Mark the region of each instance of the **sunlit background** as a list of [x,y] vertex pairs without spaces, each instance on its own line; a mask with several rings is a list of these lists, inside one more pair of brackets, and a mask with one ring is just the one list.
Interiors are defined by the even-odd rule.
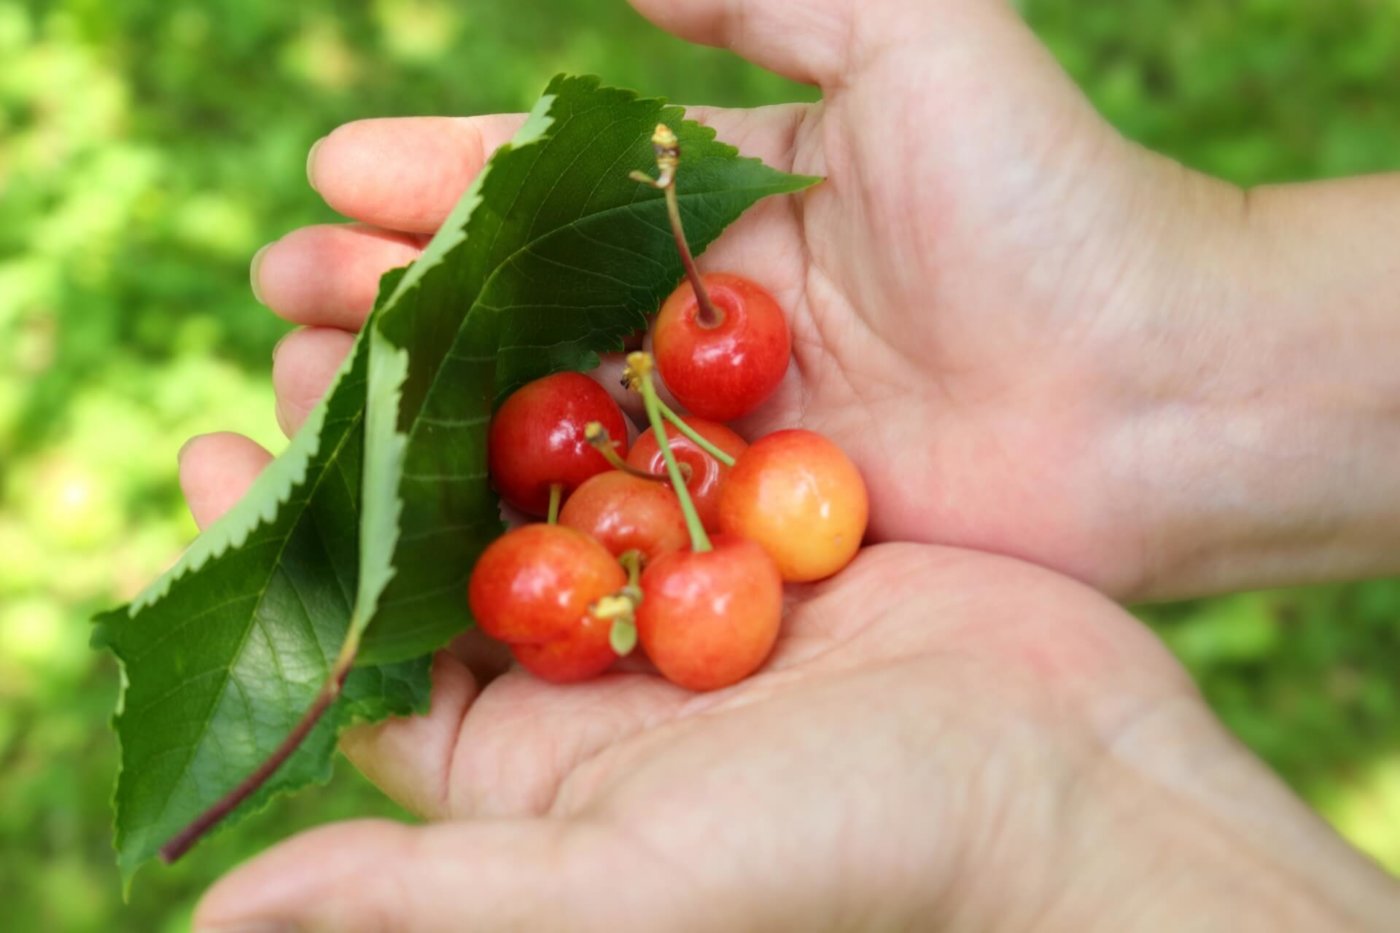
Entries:
[[[107,723],[119,684],[114,662],[87,649],[89,614],[128,597],[170,562],[195,533],[175,487],[175,453],[187,435],[232,427],[279,449],[268,373],[271,347],[286,327],[254,303],[247,286],[247,261],[258,247],[295,226],[334,219],[304,183],[307,147],[339,122],[362,116],[514,110],[528,106],[554,72],[580,71],[680,101],[740,105],[814,98],[811,92],[759,72],[722,52],[687,47],[649,27],[619,0],[376,0],[367,3],[320,0],[0,0],[0,915],[12,930],[183,930],[196,894],[228,867],[298,827],[349,816],[397,813],[345,765],[330,787],[303,795],[204,846],[177,868],[144,870],[124,907],[111,853],[109,798],[118,761]],[[1400,169],[1400,3],[1383,0],[1119,0],[1116,4],[1026,0],[1027,16],[1111,120],[1135,139],[1241,184]],[[1400,873],[1400,580],[1249,595],[1154,609],[1148,615],[1233,729],[1357,845]]]

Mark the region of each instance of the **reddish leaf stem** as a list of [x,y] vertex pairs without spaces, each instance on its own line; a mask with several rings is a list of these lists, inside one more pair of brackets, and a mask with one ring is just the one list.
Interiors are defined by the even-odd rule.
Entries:
[[714,305],[705,287],[684,233],[675,186],[675,179],[680,160],[679,140],[666,124],[658,124],[652,139],[659,175],[654,179],[640,172],[634,172],[630,177],[663,191],[670,223],[677,250],[697,301],[698,309],[695,320],[703,328],[714,328],[723,322],[723,316]]
[[258,768],[246,777],[240,784],[211,806],[160,849],[159,855],[166,864],[173,863],[192,848],[199,840],[263,785],[295,751],[338,697],[350,670],[351,664],[338,662],[339,667],[322,687],[312,705],[289,734]]

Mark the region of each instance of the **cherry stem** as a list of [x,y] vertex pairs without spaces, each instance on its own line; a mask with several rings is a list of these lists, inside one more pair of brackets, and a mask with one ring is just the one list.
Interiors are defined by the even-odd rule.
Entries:
[[658,124],[651,140],[658,168],[658,177],[654,179],[640,172],[633,172],[630,177],[664,192],[669,221],[680,259],[697,300],[698,310],[696,321],[699,326],[707,329],[717,327],[723,322],[724,316],[714,305],[704,285],[685,236],[675,186],[676,175],[680,160],[680,146],[677,138],[666,124]]
[[[619,657],[626,656],[634,649],[637,639],[635,610],[644,598],[639,581],[644,556],[641,551],[632,548],[619,556],[619,562],[628,572],[628,582],[619,592],[601,601],[593,610],[595,617],[612,619],[609,637],[610,646]],[[604,602],[611,604],[604,608]]]
[[633,376],[631,383],[640,391],[653,433],[664,458],[673,489],[679,501],[690,537],[693,552],[700,553],[711,551],[713,547],[700,520],[680,469],[669,443],[665,428],[665,421],[660,411],[660,403],[652,377],[653,360],[649,353],[635,352],[627,356],[628,366]]
[[633,466],[625,462],[617,453],[609,432],[598,422],[589,422],[585,428],[585,437],[589,444],[602,455],[605,460],[615,469],[642,479],[664,482],[669,478],[663,474],[650,472]]
[[188,852],[199,840],[266,783],[298,748],[339,696],[353,664],[358,649],[359,637],[352,629],[324,682],[312,704],[290,732],[277,747],[253,772],[160,848],[159,855],[163,862],[171,864]]
[[628,573],[628,585],[637,589],[637,602],[641,600],[639,585],[640,570],[645,558],[644,553],[637,549],[630,549],[619,556],[619,562]]
[[719,462],[727,467],[733,467],[736,459],[715,445],[685,422],[680,416],[663,401],[658,398],[658,402],[661,414],[669,422],[676,427],[678,431]]
[[550,496],[547,515],[547,523],[551,525],[557,524],[562,497],[563,485],[558,483],[555,483],[550,485]]

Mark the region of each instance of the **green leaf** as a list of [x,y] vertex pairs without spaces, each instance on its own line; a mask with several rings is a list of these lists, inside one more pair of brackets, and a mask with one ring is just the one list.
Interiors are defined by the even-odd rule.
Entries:
[[[93,642],[111,648],[123,664],[123,693],[114,722],[122,748],[122,768],[115,795],[118,862],[126,882],[159,847],[255,767],[279,744],[312,701],[343,641],[353,599],[359,557],[357,523],[367,348],[361,340],[329,393],[283,456],[267,468],[241,502],[197,539],[181,560],[131,605],[100,616]],[[338,702],[298,751],[228,822],[261,808],[274,794],[327,779],[337,731],[353,720],[371,721],[426,708],[428,658],[353,671]]]
[[375,353],[395,347],[408,351],[410,362],[398,415],[399,430],[409,438],[401,475],[374,480],[378,490],[396,481],[403,510],[392,564],[398,570],[385,591],[360,650],[362,660],[394,661],[438,646],[470,621],[463,594],[475,557],[501,530],[497,500],[486,482],[486,435],[493,403],[518,386],[549,371],[593,369],[599,351],[620,350],[623,337],[639,329],[683,276],[660,193],[627,177],[631,170],[655,170],[650,138],[658,121],[677,130],[683,154],[677,189],[688,239],[698,253],[746,209],[764,196],[800,190],[816,180],[779,172],[715,140],[712,130],[682,119],[682,110],[618,89],[600,88],[594,78],[560,77],[553,81],[518,137],[495,155],[458,206],[461,234],[439,239],[399,283],[393,304],[377,317]]
[[[311,704],[341,651],[352,652],[363,634],[357,665],[337,702],[293,757],[233,816],[240,819],[275,795],[326,778],[337,732],[350,722],[422,711],[427,701],[429,653],[468,624],[463,588],[475,557],[501,530],[497,502],[485,477],[485,431],[493,403],[512,387],[551,370],[590,368],[598,351],[617,348],[681,277],[659,193],[627,179],[627,171],[652,164],[649,137],[658,119],[677,125],[681,111],[579,78],[556,78],[515,141],[494,156],[416,264],[385,276],[375,310],[328,394],[284,454],[267,469],[240,503],[199,538],[180,561],[130,606],[100,616],[93,643],[111,648],[124,666],[124,691],[115,721],[123,756],[116,794],[118,860],[126,879],[167,840],[237,784],[273,751]],[[697,252],[758,198],[811,184],[742,158],[700,126],[678,126],[685,154],[679,190],[688,233]]]

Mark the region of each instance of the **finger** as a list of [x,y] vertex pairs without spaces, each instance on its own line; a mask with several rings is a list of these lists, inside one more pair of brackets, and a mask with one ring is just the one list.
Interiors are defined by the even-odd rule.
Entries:
[[448,817],[448,776],[441,771],[441,764],[452,760],[458,736],[457,730],[449,727],[453,721],[460,722],[480,693],[480,684],[466,664],[450,652],[440,652],[434,659],[432,667],[432,703],[429,715],[396,719],[346,730],[340,737],[340,749],[360,772],[393,800],[411,812],[427,818]]
[[521,114],[462,118],[434,117],[385,118],[356,121],[340,126],[314,145],[308,159],[308,177],[313,187],[332,208],[349,217],[385,229],[428,234],[437,229],[493,151],[509,140],[525,119]]
[[[384,821],[359,821],[318,828],[287,841],[227,875],[206,894],[195,912],[195,930],[270,929],[334,930],[349,933],[372,930],[555,929],[575,926],[582,916],[600,928],[616,928],[620,912],[635,910],[626,889],[644,880],[648,867],[622,846],[603,839],[599,829],[548,820],[505,820],[410,827]],[[606,883],[612,872],[625,870],[626,885]]]
[[614,672],[592,681],[562,686],[547,683],[515,668],[483,687],[466,665],[448,653],[435,658],[433,702],[427,716],[391,720],[370,729],[354,731],[341,747],[356,767],[393,798],[415,812],[433,818],[538,816],[548,811],[566,774],[604,749],[675,715],[694,696],[650,674]]
[[197,526],[202,530],[219,518],[243,496],[256,478],[273,458],[271,454],[246,436],[223,432],[198,436],[187,442],[179,454],[179,482]]
[[279,425],[288,437],[293,436],[329,389],[342,363],[354,344],[355,336],[337,328],[306,328],[289,333],[278,345],[274,353],[273,368],[273,383],[276,396],[276,414]]
[[[454,641],[451,647],[435,656],[432,668],[432,710],[428,716],[410,717],[349,729],[341,735],[340,749],[358,770],[392,799],[413,813],[432,819],[469,815],[453,808],[457,800],[452,793],[453,762],[463,735],[464,720],[483,689],[509,669],[512,660],[507,647],[474,629]],[[488,750],[472,748],[466,753],[481,756]]]
[[761,67],[804,83],[828,86],[839,82],[862,50],[861,42],[873,20],[891,18],[875,4],[860,4],[861,20],[856,20],[857,4],[851,0],[680,0],[631,0],[633,7],[659,27],[689,41],[729,49]]
[[512,667],[514,662],[508,646],[488,636],[478,628],[473,627],[455,638],[445,650],[466,666],[483,687]]
[[296,324],[358,330],[376,301],[380,277],[387,271],[410,263],[423,252],[419,238],[353,224],[349,225],[319,225],[299,229],[264,247],[254,258],[250,274],[255,297],[280,316]]
[[[309,172],[316,188],[333,208],[354,219],[380,229],[422,234],[437,231],[493,150],[508,141],[523,120],[523,115],[498,115],[468,118],[415,117],[358,121],[341,126],[315,145],[309,160]],[[687,110],[687,117],[713,127],[721,139],[781,169],[791,168],[795,133],[810,108],[803,104],[744,110],[728,110],[698,107]],[[284,251],[280,261],[291,262]],[[271,305],[274,296],[264,295]]]

